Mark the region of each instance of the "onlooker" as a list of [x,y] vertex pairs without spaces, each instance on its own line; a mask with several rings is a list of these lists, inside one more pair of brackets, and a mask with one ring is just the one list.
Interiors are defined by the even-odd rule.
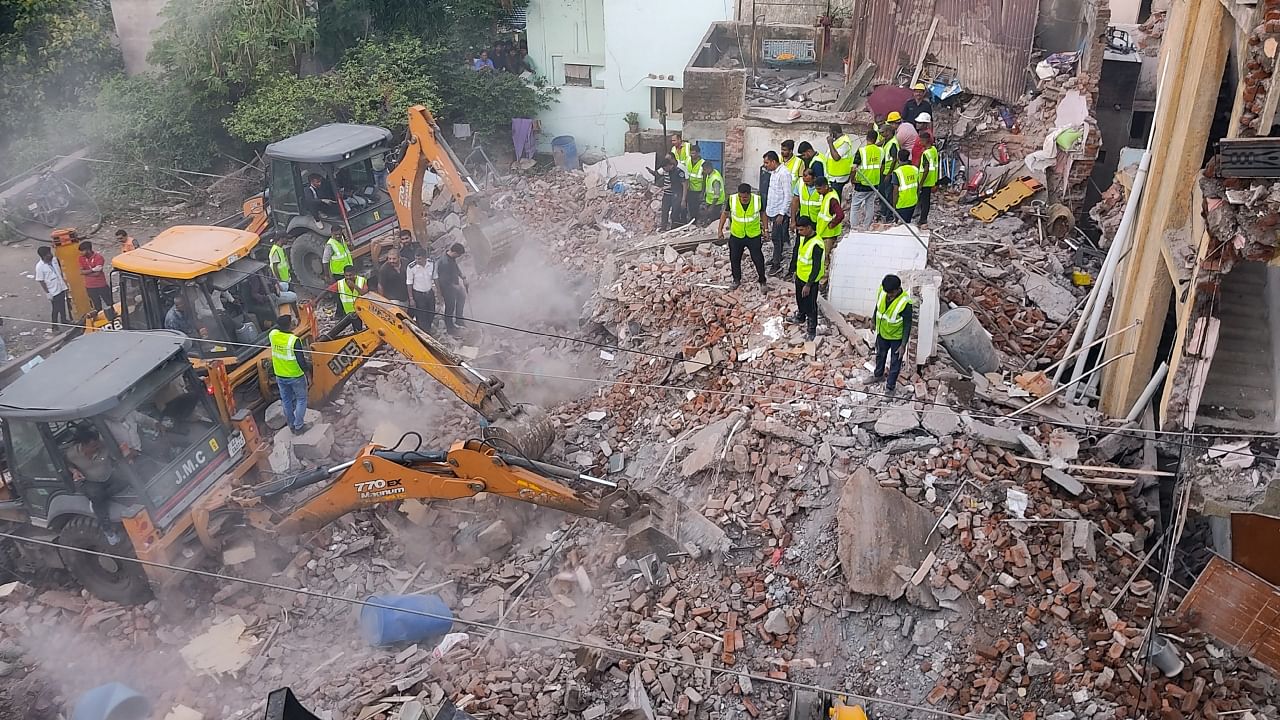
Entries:
[[771,150],[763,155],[764,166],[769,170],[769,190],[766,197],[765,214],[768,218],[773,249],[769,264],[769,274],[780,274],[782,270],[782,258],[789,236],[789,217],[791,206],[793,179],[787,166],[782,164],[778,154]]
[[682,210],[686,201],[685,193],[686,187],[684,180],[684,173],[673,155],[668,154],[663,159],[660,169],[655,173],[651,171],[662,190],[662,196],[659,221],[660,229],[664,231],[669,229],[674,225],[682,222]]
[[35,268],[35,278],[51,303],[51,326],[45,330],[47,335],[61,330],[61,325],[70,324],[68,308],[68,285],[58,261],[54,256],[51,247],[42,246],[37,249],[39,259]]
[[528,57],[528,48],[523,43],[508,55],[506,71],[519,75],[527,72],[532,73],[536,72],[531,63]]
[[435,267],[435,280],[438,294],[443,304],[443,316],[446,329],[450,335],[458,335],[464,326],[463,317],[465,301],[468,289],[467,281],[458,264],[458,259],[466,253],[465,247],[460,243],[453,243]]
[[931,114],[926,113],[922,113],[915,118],[913,125],[918,134],[911,144],[911,163],[918,166],[925,147],[923,139],[923,135],[933,135],[931,128],[932,120]]
[[136,249],[137,245],[135,241],[125,229],[117,229],[115,232],[116,241],[120,244],[120,252],[129,252]]
[[294,322],[292,316],[286,314],[278,316],[274,327],[268,335],[271,348],[272,366],[280,396],[282,409],[287,425],[295,435],[304,432],[307,428],[305,421],[308,389],[306,374],[311,371],[310,361],[303,347],[304,341],[292,332]]
[[394,248],[388,251],[386,259],[380,266],[377,272],[379,293],[407,309],[409,305],[409,295],[404,265],[402,263],[399,248]]
[[434,263],[430,260],[426,248],[418,247],[415,251],[415,260],[409,263],[406,270],[407,282],[412,293],[413,315],[417,326],[429,332],[433,325],[436,301],[434,290]]
[[[896,274],[885,275],[876,301],[873,328],[875,335],[876,363],[872,383],[886,381],[886,391],[890,396],[894,395],[902,364],[902,348],[909,338],[912,324],[912,306],[909,296],[902,292],[901,280]],[[889,360],[887,379],[886,374],[886,356]]]
[[750,184],[743,183],[738,186],[738,192],[730,197],[722,212],[717,232],[718,239],[724,239],[724,229],[726,221],[730,222],[729,252],[731,265],[732,289],[737,289],[741,283],[742,273],[741,260],[745,251],[749,251],[757,273],[758,282],[762,291],[767,290],[764,258],[762,250],[762,221],[764,217],[764,209],[758,194],[753,193]]
[[826,255],[823,242],[817,235],[814,223],[809,217],[801,215],[797,220],[798,243],[795,264],[795,288],[797,307],[797,312],[793,319],[796,324],[804,324],[806,340],[815,340],[817,330],[819,285],[825,277]]
[[901,117],[905,118],[910,122],[914,122],[920,114],[932,114],[933,110],[931,103],[927,98],[927,89],[924,83],[916,83],[912,89],[912,98],[907,101],[904,106],[901,113]]
[[96,311],[112,308],[113,298],[105,273],[106,261],[102,254],[94,251],[91,241],[81,241],[78,247],[80,251],[79,264],[80,271],[90,303]]
[[482,50],[477,58],[473,62],[472,69],[479,71],[493,71],[495,68],[494,63],[490,58],[487,50]]

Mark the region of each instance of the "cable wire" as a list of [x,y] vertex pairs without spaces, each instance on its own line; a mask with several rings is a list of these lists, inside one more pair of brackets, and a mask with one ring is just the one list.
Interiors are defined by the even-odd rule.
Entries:
[[878,703],[902,709],[923,712],[941,717],[969,720],[969,716],[905,702],[857,694],[853,692],[760,675],[724,668],[713,668],[693,662],[630,650],[626,648],[502,625],[468,620],[417,609],[397,607],[373,601],[330,594],[302,588],[294,588],[278,584],[152,561],[3,532],[0,537],[54,549],[67,550],[106,559],[187,574],[225,582],[233,582],[325,600],[334,600],[358,606],[414,615],[490,631],[511,633],[562,645],[570,645],[652,662],[700,670],[712,669],[725,674],[747,678],[754,682],[770,683],[795,689],[829,693],[854,699],[866,703]]

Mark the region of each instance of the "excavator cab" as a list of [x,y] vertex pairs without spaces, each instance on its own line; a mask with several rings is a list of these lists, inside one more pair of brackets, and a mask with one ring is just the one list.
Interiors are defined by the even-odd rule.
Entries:
[[387,189],[388,156],[393,150],[390,131],[384,128],[334,122],[268,145],[265,153],[270,165],[266,198],[271,224],[291,238],[290,263],[299,284],[315,289],[327,287],[332,282],[328,268],[322,264],[324,246],[330,236],[341,230],[353,255],[364,255],[375,240],[392,239],[399,228],[394,206]]
[[[88,550],[120,555],[158,551],[190,533],[190,509],[247,456],[245,433],[220,421],[217,408],[183,352],[191,340],[173,332],[99,332],[81,336],[0,391],[0,409],[9,474],[6,498],[0,504],[0,519],[9,531]],[[87,590],[106,600],[134,603],[150,595],[149,579],[141,566],[65,549],[45,564],[65,566]],[[33,544],[16,543],[0,556],[34,569],[42,564]],[[105,512],[112,522],[105,528],[98,518]]]

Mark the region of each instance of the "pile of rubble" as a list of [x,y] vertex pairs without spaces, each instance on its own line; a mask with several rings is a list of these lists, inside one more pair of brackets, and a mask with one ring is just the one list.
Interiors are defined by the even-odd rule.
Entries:
[[834,111],[836,104],[845,88],[843,76],[838,73],[827,72],[820,75],[817,71],[806,72],[782,69],[766,69],[747,84],[746,93],[747,105],[751,107],[771,107],[820,111]]

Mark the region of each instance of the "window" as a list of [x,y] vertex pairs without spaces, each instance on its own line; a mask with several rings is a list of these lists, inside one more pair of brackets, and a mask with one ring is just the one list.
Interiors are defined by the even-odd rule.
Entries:
[[579,86],[588,87],[592,86],[592,66],[588,65],[574,64],[564,64],[564,84],[571,86]]
[[273,160],[271,171],[271,204],[277,210],[296,213],[298,209],[298,200],[294,174],[291,163],[281,160]]
[[678,88],[654,87],[651,90],[651,117],[655,119],[661,119],[664,111],[668,119],[678,119],[682,116],[683,104],[682,89]]
[[31,479],[50,479],[60,477],[49,454],[40,426],[33,422],[18,420],[10,420],[7,424],[14,456],[12,460],[15,468],[20,476]]

